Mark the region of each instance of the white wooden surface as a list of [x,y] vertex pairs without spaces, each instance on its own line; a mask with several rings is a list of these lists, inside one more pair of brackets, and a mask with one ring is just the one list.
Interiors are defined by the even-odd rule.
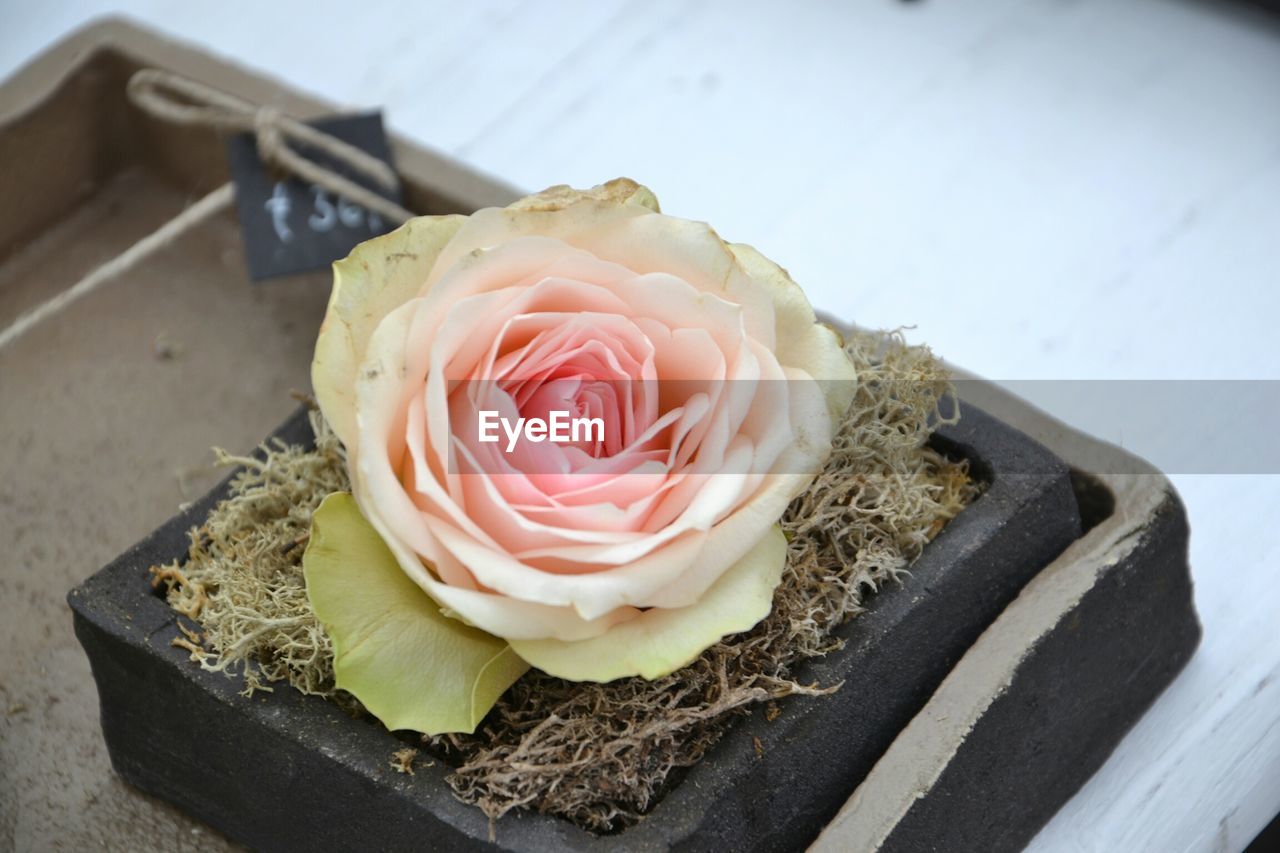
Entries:
[[[528,189],[564,182],[585,186],[624,173],[653,186],[669,212],[709,220],[726,236],[754,244],[789,267],[816,304],[863,325],[916,325],[913,335],[950,359],[991,378],[1280,378],[1275,330],[1280,307],[1280,20],[1198,0],[1007,0],[789,3],[569,2],[362,0],[358,19],[313,1],[189,3],[149,1],[44,4],[0,0],[0,76],[93,16],[120,11],[348,105],[386,105],[392,127]],[[1191,665],[1086,787],[1035,840],[1033,850],[1240,850],[1280,807],[1280,475],[1175,476],[1193,521],[1192,557],[1206,641]]]

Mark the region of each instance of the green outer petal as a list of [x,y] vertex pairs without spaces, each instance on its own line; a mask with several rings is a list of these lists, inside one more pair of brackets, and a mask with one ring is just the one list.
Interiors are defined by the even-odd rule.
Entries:
[[337,492],[327,497],[313,515],[310,541],[303,560],[307,591],[313,610],[331,636],[334,645],[336,686],[355,695],[389,730],[408,729],[425,733],[472,732],[499,697],[529,667],[505,641],[443,615],[438,605],[405,574],[384,542],[361,514],[352,495]]
[[752,279],[768,287],[773,300],[778,344],[776,354],[780,363],[802,369],[821,384],[834,425],[840,423],[853,399],[856,383],[856,372],[844,348],[844,343],[839,333],[818,320],[802,288],[792,280],[786,270],[749,245],[736,243],[728,245],[737,262]]
[[522,210],[546,212],[560,210],[581,202],[604,202],[617,205],[634,204],[647,208],[655,213],[660,212],[660,206],[654,193],[647,187],[625,177],[620,177],[586,190],[579,190],[566,185],[556,185],[516,201],[508,206],[508,210]]
[[415,217],[390,233],[359,244],[347,258],[334,263],[334,281],[326,313],[319,333],[311,369],[312,383],[320,408],[337,435],[349,451],[353,451],[356,430],[354,389],[357,372],[374,329],[388,313],[421,293],[440,254],[466,219],[464,215]]
[[615,626],[600,636],[580,641],[542,640],[513,640],[510,647],[537,669],[568,680],[604,682],[635,675],[654,680],[691,663],[699,654],[722,638],[751,628],[770,612],[774,592],[786,563],[786,540],[780,527],[774,524],[752,550],[728,570],[694,605],[671,609],[654,608]]

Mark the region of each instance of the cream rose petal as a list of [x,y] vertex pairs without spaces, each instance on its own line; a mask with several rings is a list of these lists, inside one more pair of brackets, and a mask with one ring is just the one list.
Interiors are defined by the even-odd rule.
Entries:
[[839,333],[828,325],[817,321],[816,315],[802,289],[793,281],[785,270],[749,245],[733,243],[729,247],[744,273],[769,292],[774,305],[777,344],[775,354],[782,365],[800,369],[821,384],[832,419],[839,423],[851,403],[856,385],[856,372],[844,349],[844,342]]
[[648,610],[594,638],[575,642],[552,640],[512,640],[512,648],[528,663],[554,676],[575,681],[608,681],[630,676],[654,679],[670,673],[695,660],[705,649],[723,637],[750,629],[769,613],[773,595],[785,566],[786,540],[777,524],[768,527],[764,536],[693,604],[680,608]]

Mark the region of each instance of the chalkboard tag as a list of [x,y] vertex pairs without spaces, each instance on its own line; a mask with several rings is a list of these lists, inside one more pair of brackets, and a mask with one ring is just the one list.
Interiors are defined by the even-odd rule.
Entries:
[[[257,280],[327,268],[333,261],[346,257],[357,244],[391,230],[395,225],[361,206],[297,178],[282,174],[260,161],[254,136],[245,132],[227,139],[227,156],[236,191],[236,201],[250,276]],[[391,154],[379,111],[369,113],[326,118],[308,122],[311,126],[353,145],[391,165]],[[291,140],[290,144],[301,155],[397,203],[403,203],[399,189],[392,193],[340,162],[310,146]]]

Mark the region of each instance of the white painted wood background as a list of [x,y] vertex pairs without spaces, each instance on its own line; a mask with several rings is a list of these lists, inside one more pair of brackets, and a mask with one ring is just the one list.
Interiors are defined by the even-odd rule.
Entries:
[[[712,221],[725,236],[752,243],[790,268],[818,306],[867,326],[915,325],[912,340],[926,341],[952,361],[992,378],[1280,378],[1280,19],[1205,0],[945,0],[778,3],[572,2],[365,0],[346,9],[314,2],[0,2],[0,75],[5,75],[92,16],[119,11],[347,105],[385,105],[393,128],[526,189],[564,182],[585,186],[625,173],[654,187],[668,212]],[[1095,777],[1034,841],[1033,850],[1239,850],[1280,807],[1280,475],[1176,475],[1193,527],[1192,558],[1206,640],[1193,662]]]

